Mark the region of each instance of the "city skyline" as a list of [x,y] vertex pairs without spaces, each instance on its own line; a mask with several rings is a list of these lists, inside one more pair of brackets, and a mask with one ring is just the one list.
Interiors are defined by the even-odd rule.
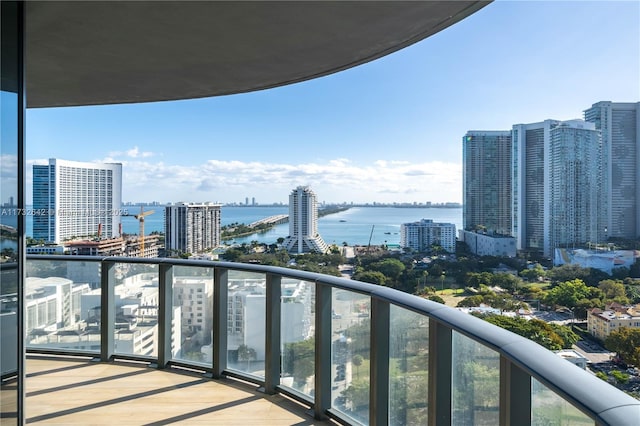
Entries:
[[495,2],[462,22],[408,48],[374,62],[338,74],[282,88],[224,97],[149,104],[27,110],[27,156],[30,164],[42,164],[50,158],[92,162],[121,162],[123,166],[123,200],[174,202],[187,200],[232,203],[256,194],[257,203],[266,204],[285,201],[291,186],[312,184],[320,202],[462,202],[462,148],[459,137],[470,129],[506,129],[515,123],[538,122],[551,118],[562,120],[581,118],[583,111],[598,101],[635,102],[640,98],[640,23],[640,5],[636,2]]

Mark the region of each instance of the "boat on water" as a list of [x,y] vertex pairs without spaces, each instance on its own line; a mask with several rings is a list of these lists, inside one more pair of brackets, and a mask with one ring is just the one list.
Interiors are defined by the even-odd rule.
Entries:
[[339,222],[346,222],[346,220],[339,220]]

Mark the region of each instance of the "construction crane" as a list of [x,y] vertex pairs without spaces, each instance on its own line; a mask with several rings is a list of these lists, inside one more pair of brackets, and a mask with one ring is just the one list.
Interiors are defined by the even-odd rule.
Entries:
[[140,213],[135,215],[124,215],[127,216],[132,216],[139,221],[139,230],[140,252],[140,257],[144,257],[144,247],[145,249],[144,242],[144,223],[145,217],[150,215],[154,213],[153,209],[145,212],[143,209],[143,205],[140,208]]
[[367,248],[367,253],[370,253],[371,247],[371,242],[375,226],[376,225],[372,225],[372,227],[371,231]]

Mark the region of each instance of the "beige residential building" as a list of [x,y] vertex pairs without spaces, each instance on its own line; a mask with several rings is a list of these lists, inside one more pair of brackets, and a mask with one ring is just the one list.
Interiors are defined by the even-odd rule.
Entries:
[[595,308],[588,312],[587,320],[588,330],[592,335],[602,340],[606,339],[610,333],[622,327],[635,328],[640,328],[640,304],[633,306],[624,306],[617,304],[608,305],[605,311]]

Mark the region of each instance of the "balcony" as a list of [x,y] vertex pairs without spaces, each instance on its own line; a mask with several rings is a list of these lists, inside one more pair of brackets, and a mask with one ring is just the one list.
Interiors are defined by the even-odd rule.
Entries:
[[31,255],[27,259],[25,298],[27,363],[26,414],[28,422],[43,421],[86,422],[87,416],[108,412],[109,421],[130,424],[164,424],[175,421],[231,424],[233,419],[244,424],[321,424],[328,420],[344,424],[608,424],[615,425],[634,424],[640,417],[640,402],[528,340],[451,308],[388,288],[330,276],[282,268],[236,263],[163,259],[108,258]]

